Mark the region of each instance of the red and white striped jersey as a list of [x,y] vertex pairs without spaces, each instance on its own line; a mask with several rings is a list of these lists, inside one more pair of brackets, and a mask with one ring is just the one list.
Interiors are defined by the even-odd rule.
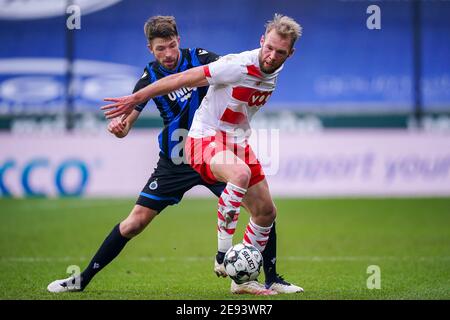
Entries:
[[188,136],[195,138],[214,136],[217,131],[222,131],[234,139],[234,143],[245,145],[251,133],[250,122],[253,116],[267,101],[275,88],[278,75],[283,65],[271,74],[263,73],[259,68],[259,61],[258,57],[260,49],[227,55],[214,62],[204,66],[204,71],[210,86],[208,91],[195,115]]

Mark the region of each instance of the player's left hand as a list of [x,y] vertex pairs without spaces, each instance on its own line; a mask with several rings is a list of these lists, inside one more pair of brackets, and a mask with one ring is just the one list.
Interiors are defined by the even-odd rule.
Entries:
[[117,137],[121,138],[127,135],[128,131],[126,125],[126,123],[119,117],[120,118],[115,118],[110,121],[107,127],[107,130],[111,133],[115,135]]
[[125,96],[117,98],[105,98],[104,101],[115,102],[101,107],[101,110],[106,110],[111,109],[113,110],[106,111],[104,114],[107,119],[112,119],[123,115],[122,120],[123,122],[129,114],[133,111],[135,107],[138,103],[136,100],[134,95],[128,95],[130,96]]

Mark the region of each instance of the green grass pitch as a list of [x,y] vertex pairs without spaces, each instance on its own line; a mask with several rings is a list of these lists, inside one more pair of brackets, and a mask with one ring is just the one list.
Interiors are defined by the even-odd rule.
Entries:
[[[234,296],[229,291],[230,283],[228,279],[217,278],[213,272],[213,259],[216,249],[216,199],[185,199],[179,205],[169,208],[156,218],[144,232],[128,243],[121,255],[97,275],[83,293],[51,294],[45,291],[47,284],[55,279],[68,277],[66,270],[69,265],[78,265],[83,269],[113,226],[126,216],[134,203],[133,199],[53,199],[0,200],[0,299],[215,299],[259,299],[263,300],[286,299],[450,299],[450,198],[420,199],[277,199],[278,270],[287,280],[304,287],[306,293],[266,297]],[[381,289],[368,290],[367,285],[367,268],[372,265],[380,266]],[[244,227],[248,220],[248,214],[242,211],[234,242],[241,241]]]

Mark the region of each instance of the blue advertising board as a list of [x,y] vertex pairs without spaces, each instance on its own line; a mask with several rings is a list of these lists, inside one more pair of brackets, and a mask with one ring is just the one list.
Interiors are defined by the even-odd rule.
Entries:
[[[76,110],[98,110],[103,97],[129,94],[142,73],[143,67],[153,58],[146,47],[143,26],[148,17],[159,14],[176,16],[182,47],[202,47],[222,55],[257,48],[266,22],[277,12],[291,16],[303,25],[303,35],[296,45],[295,55],[287,61],[269,105],[272,110],[290,109],[301,111],[380,111],[405,112],[412,111],[414,103],[413,80],[414,71],[412,6],[410,1],[293,0],[280,1],[266,0],[228,0],[224,1],[188,0],[151,1],[141,0],[79,0],[74,2],[80,10],[79,29],[73,29],[74,82],[73,87]],[[55,112],[64,109],[65,99],[66,48],[67,26],[66,1],[42,0],[9,0],[0,2],[0,114],[11,114],[48,111]],[[421,5],[422,66],[421,70],[424,110],[450,110],[450,19],[450,1],[423,1]],[[380,29],[369,29],[366,22],[372,15],[367,9],[374,3],[380,8]]]

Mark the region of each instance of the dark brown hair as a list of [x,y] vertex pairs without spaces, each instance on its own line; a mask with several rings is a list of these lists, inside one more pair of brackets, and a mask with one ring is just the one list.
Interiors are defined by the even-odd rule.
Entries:
[[175,18],[172,16],[154,16],[149,18],[146,22],[144,26],[144,32],[147,39],[149,43],[155,38],[169,38],[174,36],[178,36],[178,33]]

